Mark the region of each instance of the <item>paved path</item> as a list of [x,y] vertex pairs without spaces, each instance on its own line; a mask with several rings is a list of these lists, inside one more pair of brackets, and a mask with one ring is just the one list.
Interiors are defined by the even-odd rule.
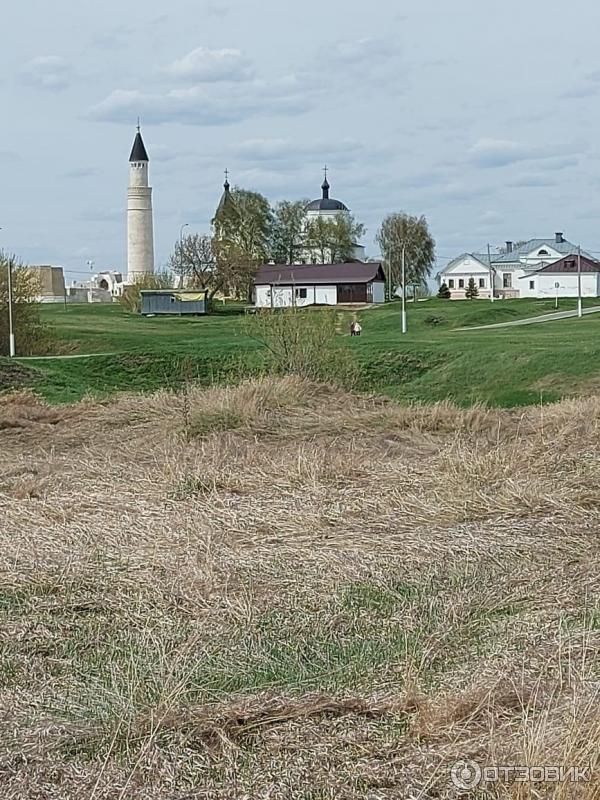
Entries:
[[[458,328],[457,331],[470,331],[501,328],[547,322],[575,317],[577,316],[577,310],[569,311],[557,312],[534,317],[505,322],[485,325]],[[582,310],[584,315],[596,313],[600,312],[600,305]]]

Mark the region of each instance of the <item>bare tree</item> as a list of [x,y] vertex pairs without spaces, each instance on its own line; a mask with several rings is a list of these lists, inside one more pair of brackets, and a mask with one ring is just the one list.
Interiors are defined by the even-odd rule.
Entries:
[[169,260],[169,267],[177,275],[184,279],[187,285],[191,288],[207,290],[209,300],[222,288],[224,280],[217,267],[212,237],[208,235],[196,234],[190,234],[180,239],[176,244],[173,252]]

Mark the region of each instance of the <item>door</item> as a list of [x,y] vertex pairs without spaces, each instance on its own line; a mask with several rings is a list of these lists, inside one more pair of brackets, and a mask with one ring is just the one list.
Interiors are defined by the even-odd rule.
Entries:
[[338,284],[337,289],[337,298],[338,304],[357,303],[367,303],[367,284]]

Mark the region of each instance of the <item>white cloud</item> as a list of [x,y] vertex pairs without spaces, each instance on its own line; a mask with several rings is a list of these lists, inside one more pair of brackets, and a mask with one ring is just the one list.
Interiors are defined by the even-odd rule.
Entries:
[[250,60],[238,49],[210,49],[202,46],[193,50],[182,58],[174,61],[164,69],[165,73],[176,79],[194,83],[208,83],[224,81],[242,81],[249,80],[252,76],[252,68]]
[[294,76],[288,76],[272,81],[255,80],[244,84],[232,83],[221,85],[216,89],[210,85],[197,85],[189,87],[171,89],[165,92],[147,93],[136,90],[115,90],[109,96],[89,110],[88,116],[96,120],[130,123],[139,115],[147,122],[157,124],[172,122],[195,125],[217,125],[234,123],[258,114],[281,115],[295,115],[308,110],[314,104],[311,95],[304,83]]
[[525,174],[516,178],[507,184],[508,186],[514,188],[528,188],[547,187],[556,185],[556,182],[543,174]]
[[494,226],[503,222],[504,220],[503,215],[496,211],[489,210],[482,213],[479,218],[479,223],[486,226]]
[[69,62],[64,58],[57,56],[39,56],[26,63],[21,72],[21,77],[23,82],[40,89],[51,91],[59,91],[67,88],[71,84],[72,68]]
[[531,160],[548,160],[548,166],[557,169],[561,169],[572,164],[573,154],[582,151],[587,146],[581,142],[562,146],[542,145],[531,145],[511,140],[484,138],[477,141],[470,149],[468,155],[470,161],[477,166],[485,168],[496,168]]
[[346,63],[349,67],[359,62],[369,61],[378,62],[400,55],[400,50],[397,41],[393,39],[364,37],[356,40],[339,42],[333,46],[330,52],[330,59],[334,61]]
[[486,167],[497,167],[504,166],[535,157],[535,149],[519,142],[508,140],[490,139],[481,139],[472,146],[469,152],[470,160],[479,166]]
[[363,145],[355,139],[340,139],[333,141],[329,139],[312,139],[308,141],[264,138],[247,140],[240,143],[234,151],[234,155],[241,159],[254,162],[276,162],[280,165],[283,161],[290,164],[306,162],[307,158],[313,157],[319,161],[330,161],[334,156],[337,161],[353,161],[364,149]]

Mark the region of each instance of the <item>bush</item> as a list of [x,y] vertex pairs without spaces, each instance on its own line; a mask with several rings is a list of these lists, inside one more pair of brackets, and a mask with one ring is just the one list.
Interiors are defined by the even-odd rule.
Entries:
[[475,282],[475,279],[471,277],[469,280],[467,288],[464,296],[468,299],[473,299],[477,298],[479,294],[478,289]]
[[357,376],[357,366],[349,350],[336,347],[335,341],[339,328],[339,313],[329,309],[308,309],[287,308],[274,310],[261,310],[248,321],[247,334],[261,343],[266,350],[267,370],[278,374],[293,374],[310,380],[340,383],[347,386],[354,384]]
[[16,353],[21,356],[44,355],[56,352],[57,342],[50,328],[44,325],[40,318],[38,305],[36,299],[40,291],[39,281],[35,271],[25,266],[13,255],[9,255],[0,251],[0,355],[9,355],[8,294],[8,267],[11,266],[13,297],[13,325]]
[[437,296],[440,299],[451,299],[451,292],[447,284],[444,281],[440,286]]
[[428,325],[435,326],[445,323],[445,319],[438,316],[432,315],[424,318],[424,323]]

